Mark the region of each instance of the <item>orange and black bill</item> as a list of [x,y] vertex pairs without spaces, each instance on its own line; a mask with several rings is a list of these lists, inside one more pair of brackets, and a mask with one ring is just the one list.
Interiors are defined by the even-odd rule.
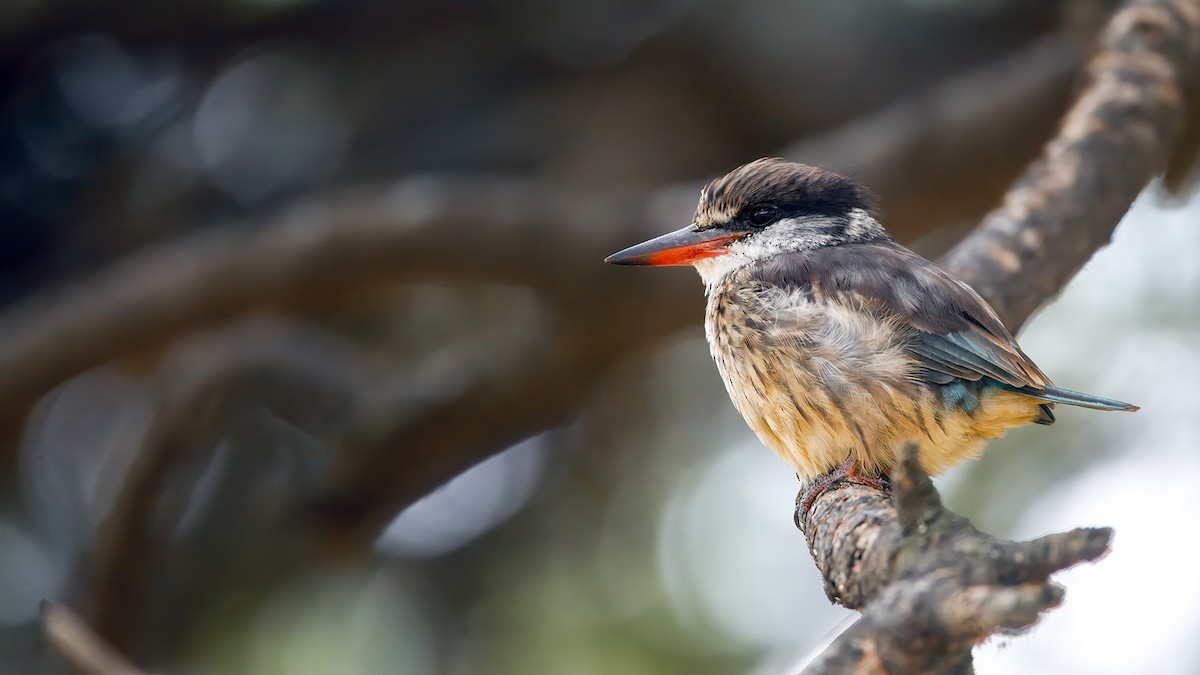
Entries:
[[625,249],[606,258],[605,263],[621,265],[664,266],[688,265],[700,259],[715,257],[726,253],[729,245],[749,233],[719,228],[711,228],[698,231],[692,225],[655,238]]

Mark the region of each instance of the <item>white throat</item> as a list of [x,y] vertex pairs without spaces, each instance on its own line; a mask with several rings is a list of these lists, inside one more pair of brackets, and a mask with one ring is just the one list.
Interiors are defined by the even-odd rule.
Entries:
[[730,252],[719,256],[698,260],[692,263],[705,285],[706,293],[710,293],[715,287],[731,273],[754,262],[755,259],[733,249],[736,243],[730,247]]

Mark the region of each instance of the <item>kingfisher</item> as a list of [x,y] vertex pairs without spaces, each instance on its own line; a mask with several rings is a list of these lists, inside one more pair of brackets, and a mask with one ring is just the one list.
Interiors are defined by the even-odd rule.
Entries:
[[1008,429],[1030,423],[1053,424],[1055,403],[1114,411],[1137,411],[1135,405],[1056,387],[1023,351],[992,308],[974,289],[895,241],[880,223],[871,193],[855,181],[823,169],[768,157],[742,166],[704,187],[691,225],[618,252],[605,260],[617,265],[694,266],[706,290],[705,336],[732,402],[761,441],[777,453],[808,487],[805,511],[819,492],[840,478],[885,487],[902,447],[915,442],[923,469],[933,476],[979,454],[985,441],[1003,436]]

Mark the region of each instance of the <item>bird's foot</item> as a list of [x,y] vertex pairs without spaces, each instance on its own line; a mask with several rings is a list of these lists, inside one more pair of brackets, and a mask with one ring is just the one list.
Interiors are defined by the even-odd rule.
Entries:
[[845,479],[850,482],[874,488],[880,491],[889,492],[893,489],[891,484],[890,479],[887,475],[866,475],[859,472],[857,465],[851,457],[845,461],[850,464]]
[[876,476],[861,474],[853,455],[849,455],[843,463],[829,472],[805,484],[797,498],[795,521],[798,528],[802,528],[802,523],[807,520],[808,513],[816,499],[823,493],[841,482],[855,483],[873,488],[883,492],[890,492],[893,488],[887,476]]

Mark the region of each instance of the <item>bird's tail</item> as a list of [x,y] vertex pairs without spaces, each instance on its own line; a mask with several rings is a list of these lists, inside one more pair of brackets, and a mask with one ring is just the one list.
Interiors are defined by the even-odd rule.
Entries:
[[1027,388],[1011,388],[1012,391],[1040,400],[1101,410],[1114,411],[1137,411],[1141,407],[1124,402],[1051,386],[1038,390]]

